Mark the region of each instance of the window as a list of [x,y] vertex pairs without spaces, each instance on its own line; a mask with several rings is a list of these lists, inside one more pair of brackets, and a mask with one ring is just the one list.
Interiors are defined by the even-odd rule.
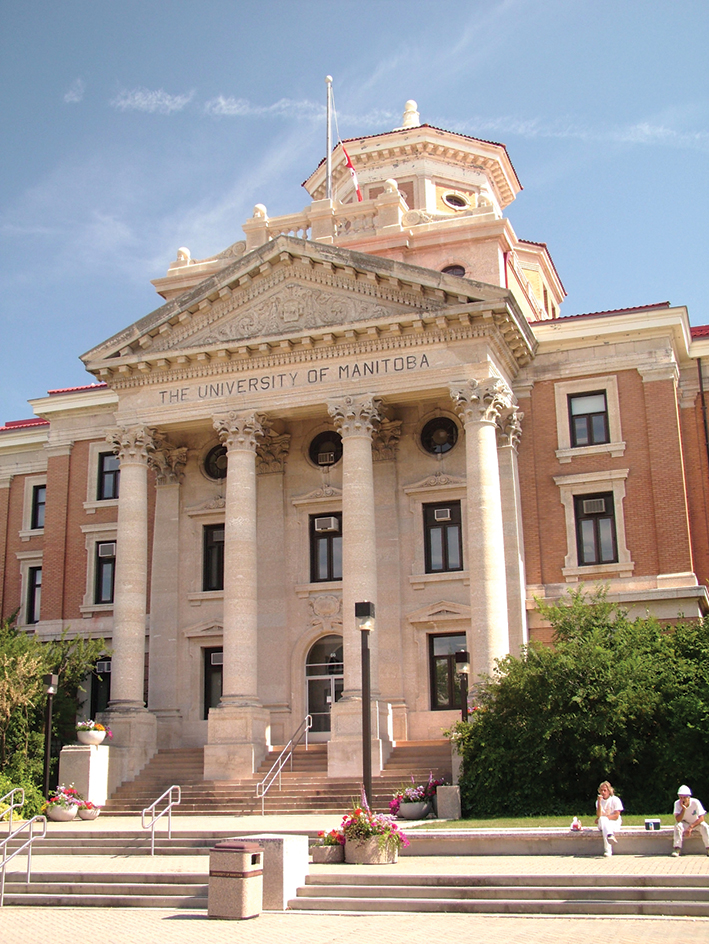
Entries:
[[97,662],[91,675],[90,696],[90,703],[91,717],[95,718],[98,712],[106,711],[108,707],[110,699],[111,683],[111,661],[110,657],[105,657]]
[[431,710],[460,709],[460,684],[457,676],[455,662],[455,652],[467,649],[466,637],[464,633],[454,635],[429,635],[429,656],[431,679]]
[[423,505],[424,517],[425,573],[435,573],[462,570],[462,546],[461,507],[459,501],[444,503]]
[[223,676],[223,648],[203,648],[204,658],[204,694],[203,719],[208,719],[210,709],[218,707],[222,696]]
[[452,419],[443,416],[434,418],[426,423],[421,432],[421,444],[426,451],[435,455],[441,455],[451,450],[457,442],[458,436],[458,427]]
[[568,400],[569,408],[570,438],[572,447],[580,447],[604,444],[610,442],[607,404],[605,390],[581,395],[569,395]]
[[100,501],[116,499],[119,497],[119,483],[120,473],[119,464],[120,460],[114,453],[100,453],[98,464],[98,480],[97,499]]
[[224,524],[204,526],[203,551],[203,591],[209,591],[224,590],[224,552],[225,530]]
[[312,463],[320,467],[334,465],[342,459],[342,437],[333,430],[333,432],[318,433],[310,444],[308,454]]
[[39,623],[41,604],[42,567],[35,566],[28,568],[27,594],[26,623],[31,624]]
[[574,498],[575,517],[576,521],[578,562],[580,566],[613,563],[618,561],[613,494],[606,493],[593,495],[581,495]]
[[43,529],[45,520],[46,492],[46,485],[33,486],[32,499],[31,529],[36,530]]
[[97,542],[96,547],[95,582],[94,604],[113,604],[114,597],[116,546],[116,542]]
[[217,481],[225,478],[227,474],[227,467],[228,463],[227,450],[224,445],[217,445],[211,449],[205,458],[204,463],[204,470],[207,476],[211,479]]
[[464,277],[466,273],[466,269],[462,265],[456,264],[451,264],[453,265],[448,265],[441,269],[442,273],[451,275],[459,277]]
[[310,516],[311,578],[311,582],[336,581],[342,580],[342,516],[340,512],[326,515]]

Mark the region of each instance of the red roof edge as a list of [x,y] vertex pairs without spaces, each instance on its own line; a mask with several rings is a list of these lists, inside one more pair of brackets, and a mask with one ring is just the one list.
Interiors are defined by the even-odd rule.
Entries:
[[604,311],[581,313],[573,315],[561,315],[555,319],[549,319],[556,321],[577,319],[581,318],[602,317],[642,311],[650,311],[672,307],[669,301],[641,306],[630,307]]
[[12,421],[7,421],[5,425],[0,428],[0,432],[10,430],[40,426],[46,426],[50,425],[48,420],[38,417]]
[[48,390],[47,393],[50,396],[58,394],[63,394],[83,391],[101,388],[104,388],[108,385],[104,382],[94,383],[86,385],[73,387]]

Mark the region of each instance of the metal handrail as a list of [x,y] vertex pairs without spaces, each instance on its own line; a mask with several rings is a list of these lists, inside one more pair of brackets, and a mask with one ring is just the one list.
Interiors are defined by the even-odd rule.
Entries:
[[[32,843],[36,839],[46,838],[47,828],[47,818],[42,815],[36,815],[21,824],[14,832],[10,832],[4,840],[0,841],[0,850],[2,850],[2,860],[0,864],[0,908],[4,903],[4,899],[6,868],[7,864],[15,857],[27,849],[27,862],[26,881],[29,885],[31,878]],[[20,833],[29,828],[29,835],[26,841],[18,848],[8,855],[7,850],[8,844],[17,837]],[[42,822],[43,828],[41,835],[34,835],[34,826],[35,822]]]
[[[9,804],[8,808],[9,814],[9,824],[8,833],[12,832],[13,810],[22,808],[25,802],[25,792],[23,787],[16,787],[0,798],[0,804],[9,799]],[[21,798],[20,802],[13,802],[13,796],[17,793],[21,794]],[[0,815],[4,816],[7,811],[3,811]]]
[[[181,788],[177,785],[173,785],[148,807],[142,810],[141,819],[142,829],[151,829],[151,856],[154,856],[155,828],[159,820],[166,814],[168,815],[168,833],[167,838],[171,841],[171,824],[172,808],[180,804],[181,800]],[[156,807],[165,797],[169,797],[166,807],[156,815]],[[145,822],[146,814],[152,812],[152,819],[150,823]],[[176,799],[173,799],[173,791],[176,791]]]
[[312,727],[314,721],[309,713],[302,722],[270,769],[263,780],[256,786],[256,796],[262,799],[262,815],[265,815],[265,795],[278,777],[279,790],[281,788],[281,772],[286,763],[290,760],[290,768],[293,769],[293,754],[295,749],[304,739],[306,752],[308,748],[308,732]]

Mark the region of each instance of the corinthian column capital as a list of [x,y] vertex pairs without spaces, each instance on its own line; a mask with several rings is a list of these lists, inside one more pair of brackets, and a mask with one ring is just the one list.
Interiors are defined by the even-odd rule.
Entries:
[[156,429],[153,434],[153,439],[155,447],[154,451],[148,458],[149,467],[156,473],[158,485],[178,484],[185,477],[183,472],[187,459],[187,447],[174,447],[169,441],[166,434]]
[[510,408],[513,402],[513,395],[508,386],[500,378],[487,378],[481,381],[473,380],[450,383],[449,388],[456,411],[464,423],[471,422],[479,422],[496,423],[502,411]]
[[147,463],[149,459],[155,451],[154,430],[141,424],[131,427],[117,427],[108,431],[106,437],[107,441],[112,445],[114,451],[119,457],[122,462],[134,461]]
[[517,450],[521,437],[522,431],[521,422],[524,417],[524,413],[518,409],[517,404],[512,404],[511,408],[501,411],[498,423],[498,429],[497,434],[498,446],[510,446]]
[[349,436],[366,436],[371,437],[374,429],[378,426],[382,419],[381,408],[381,399],[372,394],[367,394],[358,396],[348,396],[328,401],[328,413],[333,419],[336,427],[343,439]]
[[264,416],[251,411],[243,412],[232,411],[215,416],[213,423],[214,427],[228,451],[235,450],[256,451],[257,444],[264,437]]

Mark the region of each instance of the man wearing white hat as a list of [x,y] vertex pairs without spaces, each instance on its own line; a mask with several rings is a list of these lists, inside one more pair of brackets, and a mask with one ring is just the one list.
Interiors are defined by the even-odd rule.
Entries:
[[709,828],[705,821],[705,811],[700,801],[692,797],[690,788],[683,784],[678,790],[678,798],[674,806],[674,814],[676,822],[674,828],[672,857],[676,857],[680,855],[684,837],[691,836],[697,827],[700,832],[707,852],[709,856]]

